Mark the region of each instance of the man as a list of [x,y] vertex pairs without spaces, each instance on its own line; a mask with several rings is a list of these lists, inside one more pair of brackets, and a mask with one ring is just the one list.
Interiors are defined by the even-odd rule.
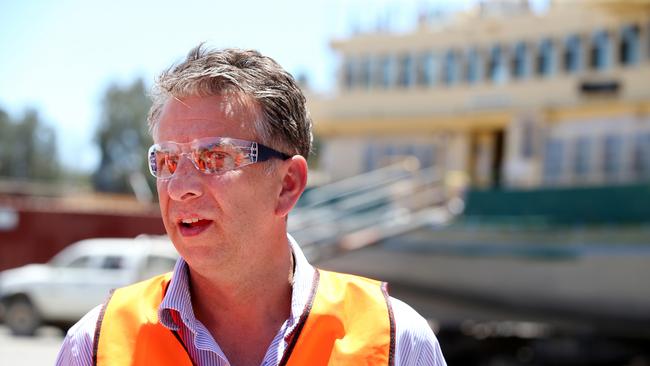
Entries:
[[308,170],[306,160],[311,148],[311,122],[305,107],[305,99],[294,79],[273,60],[256,52],[231,49],[210,51],[199,45],[191,51],[182,63],[164,72],[157,81],[148,123],[155,143],[149,150],[150,171],[156,178],[162,217],[167,232],[181,257],[172,273],[115,291],[107,302],[91,311],[68,332],[57,361],[59,365],[123,365],[127,364],[176,365],[445,365],[437,340],[426,321],[406,304],[388,296],[382,284],[369,279],[317,270],[308,263],[299,246],[286,232],[287,216],[305,188]]

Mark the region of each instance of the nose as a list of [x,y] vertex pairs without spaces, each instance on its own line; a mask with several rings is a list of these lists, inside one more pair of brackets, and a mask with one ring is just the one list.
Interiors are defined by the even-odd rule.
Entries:
[[173,175],[168,179],[166,188],[171,199],[177,201],[186,201],[200,197],[203,193],[201,181],[199,175],[203,173],[198,171],[190,160],[188,156],[182,155],[178,162],[178,165]]

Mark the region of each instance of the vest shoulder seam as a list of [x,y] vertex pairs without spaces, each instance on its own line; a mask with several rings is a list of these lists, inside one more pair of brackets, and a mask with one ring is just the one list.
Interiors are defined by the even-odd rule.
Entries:
[[318,287],[320,276],[319,269],[315,268],[313,277],[312,286],[310,292],[309,298],[305,306],[305,308],[299,320],[298,324],[292,333],[291,340],[287,347],[281,360],[278,366],[282,366],[286,365],[297,342],[303,328],[311,311],[315,297],[316,292]]
[[96,323],[93,341],[92,356],[92,365],[95,366],[97,365],[97,359],[99,343],[101,328],[104,316],[107,308],[112,297],[115,292],[115,289],[112,289],[109,294],[101,309]]
[[388,366],[394,366],[395,360],[396,336],[396,325],[394,315],[394,313],[388,292],[388,282],[382,282],[381,286],[381,290],[384,296],[386,303],[388,311],[390,328],[390,340],[389,353]]

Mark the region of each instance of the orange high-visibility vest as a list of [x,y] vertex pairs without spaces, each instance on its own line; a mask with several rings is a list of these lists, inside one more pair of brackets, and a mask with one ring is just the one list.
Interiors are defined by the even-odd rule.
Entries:
[[[324,365],[394,365],[395,325],[385,283],[352,275],[316,270],[314,283],[306,309],[292,335],[280,365],[294,366],[301,365],[315,366]],[[93,361],[94,365],[146,365],[175,366],[192,365],[192,361],[179,336],[161,324],[158,318],[158,309],[171,278],[171,272],[115,291],[105,305],[98,319],[94,342]]]

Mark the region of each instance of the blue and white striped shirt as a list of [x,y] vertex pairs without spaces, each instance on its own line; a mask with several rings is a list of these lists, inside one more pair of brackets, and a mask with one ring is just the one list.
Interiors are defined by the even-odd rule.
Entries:
[[[179,259],[175,267],[171,282],[159,308],[159,319],[164,326],[178,333],[183,341],[194,364],[200,366],[206,365],[229,366],[230,364],[216,341],[201,322],[195,318],[191,303],[186,261]],[[446,365],[438,341],[425,319],[409,306],[401,301],[390,297],[396,325],[396,342],[395,365],[439,366]],[[278,365],[288,344],[289,338],[298,322],[310,295],[315,269],[309,264],[297,243],[288,235],[293,252],[295,264],[290,316],[283,324],[268,348],[261,366]],[[92,366],[92,349],[96,323],[101,309],[101,305],[93,309],[68,331],[57,359],[56,365]]]

